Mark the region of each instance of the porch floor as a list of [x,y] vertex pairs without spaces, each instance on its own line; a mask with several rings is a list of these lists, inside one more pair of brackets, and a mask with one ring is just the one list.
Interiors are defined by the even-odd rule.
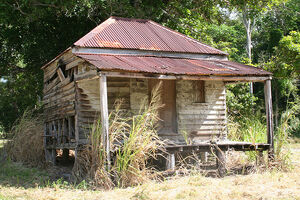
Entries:
[[179,143],[170,143],[165,146],[167,152],[188,151],[205,151],[207,152],[218,149],[224,151],[230,150],[241,151],[264,151],[269,149],[270,145],[265,143],[256,143],[246,142],[234,141],[226,140],[222,140],[220,141],[208,141],[198,142],[193,144]]

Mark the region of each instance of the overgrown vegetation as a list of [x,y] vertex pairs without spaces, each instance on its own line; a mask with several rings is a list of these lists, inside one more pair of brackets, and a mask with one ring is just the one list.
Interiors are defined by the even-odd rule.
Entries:
[[[284,111],[286,100],[283,94],[286,90],[280,80],[284,78],[295,79],[289,72],[299,72],[299,18],[300,4],[298,0],[238,1],[203,0],[165,1],[160,0],[136,2],[127,0],[115,1],[104,1],[90,0],[82,2],[74,1],[63,2],[58,0],[48,1],[43,0],[38,3],[34,2],[20,1],[14,2],[8,1],[0,4],[0,116],[0,125],[8,132],[15,120],[19,118],[26,109],[41,106],[43,80],[41,66],[52,59],[86,33],[112,15],[123,17],[148,18],[155,21],[229,53],[229,59],[246,63],[251,63],[255,65],[273,71],[276,78],[273,82],[274,105],[278,104],[278,119],[280,119],[280,113]],[[243,22],[243,14],[247,14],[252,23],[252,60],[249,59],[246,48],[247,36]],[[263,99],[261,95],[262,88],[254,84],[254,96]],[[246,90],[237,96],[248,94]],[[285,72],[279,74],[275,71]],[[72,30],[76,27],[76,32]]]
[[159,120],[158,115],[158,109],[161,107],[160,102],[160,95],[159,86],[154,89],[150,104],[145,100],[141,105],[139,113],[135,114],[131,117],[126,117],[127,113],[121,112],[120,107],[122,102],[117,102],[114,111],[111,112],[109,118],[109,134],[110,148],[114,150],[113,162],[107,163],[107,155],[104,148],[102,133],[101,120],[99,120],[92,126],[89,138],[90,144],[85,147],[78,155],[78,159],[74,168],[74,176],[79,180],[87,179],[94,185],[98,187],[112,188],[114,186],[122,187],[138,185],[155,176],[154,169],[150,168],[147,164],[150,158],[156,158],[158,150],[163,150],[163,143],[158,137],[156,130],[157,121]]
[[223,199],[227,200],[234,199],[244,199],[248,200],[263,199],[300,199],[300,193],[299,189],[300,181],[300,158],[299,143],[293,146],[292,156],[295,166],[292,170],[285,172],[275,170],[267,172],[250,174],[245,176],[229,176],[224,179],[220,179],[207,177],[197,174],[182,177],[178,176],[169,179],[162,182],[150,181],[137,187],[121,188],[116,188],[108,191],[87,189],[88,182],[82,182],[81,184],[72,186],[62,180],[52,181],[45,181],[48,177],[45,171],[29,168],[23,166],[12,162],[4,167],[7,169],[0,168],[0,199],[35,199],[39,200],[52,199],[68,200],[83,199],[143,199],[147,200],[185,199],[191,200],[195,199]]
[[5,145],[5,149],[8,155],[8,157],[14,161],[20,162],[34,166],[39,166],[44,163],[44,159],[43,136],[43,123],[41,117],[33,114],[33,111],[26,110],[20,119],[16,121],[13,127],[10,132],[12,137]]

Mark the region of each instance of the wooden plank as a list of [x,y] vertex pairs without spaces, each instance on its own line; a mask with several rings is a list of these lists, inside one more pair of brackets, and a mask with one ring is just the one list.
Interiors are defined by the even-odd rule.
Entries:
[[225,125],[219,124],[213,125],[209,124],[197,123],[199,124],[194,123],[190,122],[192,123],[184,123],[184,125],[186,125],[188,127],[192,126],[193,128],[191,129],[196,129],[196,130],[200,131],[204,130],[202,131],[210,130],[208,131],[213,130],[221,130],[225,128]]
[[67,140],[68,130],[66,118],[63,118],[63,133],[62,138],[63,136],[63,141],[61,141],[65,144],[67,142],[66,138]]
[[49,107],[57,104],[57,102],[62,102],[67,100],[70,101],[75,100],[75,90],[73,89],[70,91],[69,91],[57,94],[56,96],[53,96],[43,100],[44,106]]
[[56,72],[57,72],[59,78],[61,82],[65,80],[65,77],[60,67],[59,67]]
[[58,133],[57,130],[57,120],[54,120],[54,131],[55,143],[57,144]]
[[61,141],[61,120],[58,120],[57,123],[58,127],[57,138],[57,143],[60,144],[61,143],[60,139]]
[[109,172],[110,169],[110,147],[109,134],[108,130],[109,128],[108,113],[107,94],[107,78],[105,75],[101,75],[99,80],[100,88],[100,107],[101,113],[102,131],[102,138],[103,144],[105,148],[107,161],[107,166]]
[[45,94],[53,88],[55,87],[53,86],[56,86],[59,82],[58,76],[57,78],[55,78],[52,82],[47,85],[44,86],[43,93]]
[[68,70],[76,66],[80,63],[84,62],[85,61],[79,58],[76,58],[75,60],[71,62],[66,65],[66,70]]
[[224,177],[225,176],[227,172],[226,165],[226,159],[224,154],[222,150],[217,147],[216,151],[217,161],[218,173],[220,177]]
[[272,101],[271,84],[271,80],[266,80],[264,83],[265,104],[266,108],[267,129],[267,141],[270,146],[269,153],[269,158],[274,158],[274,142],[273,123],[272,106]]
[[69,143],[72,137],[72,132],[71,129],[72,131],[71,127],[72,129],[71,124],[71,117],[68,117],[68,139]]
[[[75,111],[73,107],[72,109],[64,109],[59,111],[61,112],[54,112],[50,113],[45,116],[45,121],[48,122],[53,121],[53,120],[69,116],[73,116],[75,115]],[[48,112],[47,110],[46,112]]]
[[[185,119],[189,119],[204,120],[225,120],[226,118],[225,114],[215,115],[199,115],[191,114],[189,115],[187,114]],[[184,118],[180,115],[179,114],[180,119],[182,119]]]
[[198,76],[178,75],[177,76],[171,75],[162,75],[158,74],[158,75],[151,73],[145,74],[147,73],[139,73],[119,72],[101,72],[101,74],[105,74],[108,77],[116,77],[141,78],[145,78],[160,79],[179,80],[212,80],[231,81],[241,81],[258,82],[262,82],[269,79],[271,78],[268,76],[252,76],[254,77],[248,76]]
[[68,52],[65,54],[58,60],[57,60],[44,69],[44,83],[48,81],[47,80],[51,79],[55,73],[56,73],[58,68],[57,65],[58,67],[58,62],[59,60],[61,61],[62,59],[62,64],[68,64],[76,59],[78,59],[78,57],[76,57],[71,53]]
[[49,80],[55,75],[57,68],[57,63],[58,62],[54,63],[48,67],[49,69],[48,71],[44,71],[44,83],[45,83]]
[[[65,80],[64,80],[61,82],[58,81],[58,84],[56,85],[52,88],[50,89],[54,90],[58,90],[56,89],[63,87],[71,82],[71,81],[70,77],[66,77]],[[44,92],[45,95],[47,92]]]
[[175,154],[173,153],[169,153],[168,155],[167,153],[166,164],[166,170],[175,170]]
[[[196,123],[196,124],[201,125],[213,126],[216,125],[224,125],[224,126],[226,125],[226,121],[222,119],[223,120],[211,120],[199,121],[201,122],[196,121]],[[180,124],[188,125],[187,126],[195,124],[195,122],[191,121],[193,122],[190,122],[190,119],[185,119],[187,120],[179,121]]]
[[205,82],[202,80],[196,80],[198,81],[194,81],[194,85],[192,86],[194,86],[195,100],[194,102],[199,103],[203,103],[207,102],[205,100]]
[[189,106],[186,106],[186,109],[180,109],[178,112],[178,113],[181,117],[179,118],[189,118],[190,115],[193,118],[203,118],[202,115],[224,115],[226,114],[226,110],[222,108],[220,109],[208,109],[210,108],[202,109],[190,109]]
[[179,129],[179,132],[181,132],[185,131],[190,132],[190,135],[196,137],[212,135],[219,135],[223,133],[225,131],[222,129],[216,130],[218,129],[212,130],[197,130],[197,128],[192,128],[186,129],[188,128],[182,128],[184,129]]
[[58,110],[54,110],[54,112],[52,109],[46,110],[44,111],[47,113],[46,117],[46,121],[52,121],[48,119],[52,119],[54,118],[59,119],[69,116],[74,115],[75,111],[74,107],[65,107],[63,108]]
[[79,123],[78,118],[78,114],[77,112],[74,118],[75,120],[75,125],[74,123],[75,129],[75,139],[77,145],[79,141],[79,125],[78,121]]
[[64,95],[72,92],[72,94],[73,92],[75,96],[75,90],[74,83],[70,84],[72,85],[69,85],[65,88],[61,88],[57,90],[53,90],[49,93],[45,95],[44,94],[43,101],[46,102],[48,101],[46,100],[50,101],[48,100],[54,97],[57,98],[61,98],[56,96],[60,96],[58,95],[62,96],[66,96]]
[[74,74],[74,79],[75,81],[79,81],[85,79],[91,79],[98,78],[97,71],[95,70],[91,70],[84,73],[80,74]]
[[75,98],[74,94],[70,94],[69,96],[62,98],[64,99],[60,99],[53,101],[49,101],[49,103],[46,103],[44,106],[45,110],[46,109],[61,108],[66,106],[69,105],[73,105],[74,100],[75,102]]

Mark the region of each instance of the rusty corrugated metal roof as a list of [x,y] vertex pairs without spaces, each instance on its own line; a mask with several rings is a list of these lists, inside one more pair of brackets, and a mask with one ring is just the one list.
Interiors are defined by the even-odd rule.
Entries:
[[73,44],[79,47],[102,48],[132,49],[145,50],[192,53],[209,54],[227,55],[227,53],[214,48],[186,36],[180,33],[163,26],[150,20],[134,19],[111,17],[95,28],[90,32]]
[[255,67],[234,62],[230,61],[220,60],[205,60],[191,59],[175,58],[159,57],[131,55],[118,55],[84,54],[75,54],[82,58],[95,66],[101,70],[108,71],[121,71],[132,72],[155,73],[159,74],[182,75],[208,75],[231,76],[267,76],[271,75],[271,73],[261,69]]

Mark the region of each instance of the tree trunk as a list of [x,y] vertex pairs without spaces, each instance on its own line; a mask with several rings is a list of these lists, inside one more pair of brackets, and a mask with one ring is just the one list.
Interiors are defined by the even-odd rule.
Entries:
[[[251,23],[251,19],[249,15],[249,10],[245,4],[243,11],[242,10],[243,22],[244,26],[246,31],[247,41],[246,47],[247,55],[251,64],[252,60],[252,41],[251,37],[252,33],[252,30],[254,23],[255,22]],[[253,94],[253,84],[254,83],[250,82],[249,87],[249,91],[252,96]]]

